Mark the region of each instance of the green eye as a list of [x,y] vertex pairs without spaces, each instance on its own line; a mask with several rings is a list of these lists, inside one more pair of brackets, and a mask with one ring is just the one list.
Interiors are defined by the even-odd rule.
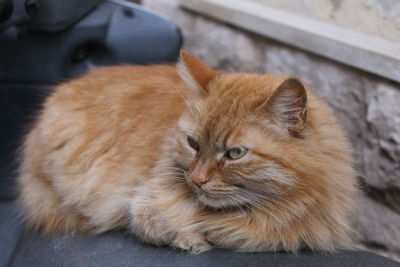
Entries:
[[246,155],[248,149],[244,148],[232,148],[226,152],[226,158],[234,160],[239,159]]

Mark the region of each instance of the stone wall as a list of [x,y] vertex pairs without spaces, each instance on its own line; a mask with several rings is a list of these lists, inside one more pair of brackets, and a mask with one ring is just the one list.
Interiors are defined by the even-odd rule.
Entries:
[[364,193],[358,200],[358,208],[354,221],[354,227],[359,234],[357,238],[360,245],[366,248],[394,258],[400,259],[400,85],[378,77],[303,51],[241,30],[211,19],[180,9],[174,1],[150,0],[143,1],[145,6],[167,16],[179,25],[184,37],[184,48],[196,55],[216,69],[228,71],[257,72],[271,72],[289,74],[299,77],[312,88],[315,93],[327,101],[346,130],[354,146],[356,162],[360,183]]
[[389,40],[400,41],[400,1],[396,0],[307,0],[293,0],[289,1],[273,0],[250,0],[255,2],[264,4],[271,7],[299,15],[320,20],[334,24],[350,29],[381,37]]

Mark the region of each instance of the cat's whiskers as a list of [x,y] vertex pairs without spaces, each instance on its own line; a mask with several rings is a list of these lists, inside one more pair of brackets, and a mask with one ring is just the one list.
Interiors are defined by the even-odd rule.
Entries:
[[178,170],[165,169],[163,170],[159,170],[159,172],[155,172],[152,174],[158,176],[171,175],[178,175],[184,177],[184,173],[182,171]]
[[[256,193],[253,197],[258,197],[252,201],[257,202],[265,208],[263,210],[272,214],[270,210],[271,208],[275,210],[280,213],[285,213],[286,215],[289,211],[291,215],[298,220],[303,221],[304,221],[304,218],[300,217],[302,216],[299,216],[298,212],[292,209],[289,205],[284,205],[289,203],[287,199],[277,196],[275,197],[279,197],[281,201],[282,202],[273,202],[276,203],[276,206],[273,205],[271,206],[265,206],[265,203],[262,203],[261,200],[267,200],[267,201],[271,198],[266,199],[265,196],[260,195]],[[278,206],[286,211],[282,211],[282,209],[279,209],[277,206]]]
[[234,198],[230,198],[230,199],[232,202],[232,204],[235,209],[239,209],[240,211],[240,212],[244,213],[246,211],[243,209],[243,205],[244,206],[248,209],[251,209],[248,206],[244,205],[243,204]]
[[242,212],[246,212],[243,209],[244,206],[248,211],[252,211],[254,210],[254,206],[253,206],[249,203],[245,201],[244,201],[237,196],[234,196],[230,198],[233,202],[235,206],[235,207],[239,207],[239,208]]
[[163,172],[165,173],[160,173],[156,175],[159,177],[163,177],[167,176],[170,177],[168,176],[179,177],[183,178],[185,177],[181,174],[183,173],[177,173],[171,172],[173,173],[169,172]]
[[[267,213],[278,222],[282,225],[284,225],[283,221],[277,216],[274,214],[263,205],[256,200],[249,198],[245,198],[243,202],[251,206],[256,207],[258,209],[263,211]],[[247,203],[246,202],[247,200]]]
[[[165,167],[170,168],[174,168],[182,170],[184,170],[184,168],[180,166],[182,165],[183,167],[183,164],[179,162],[172,162],[169,160],[161,160],[157,162],[155,167],[153,168],[156,169]],[[176,167],[177,166],[179,167]]]
[[[267,213],[281,224],[283,223],[279,218],[270,211],[271,208],[277,210],[277,209],[274,205],[266,207],[266,202],[270,202],[280,206],[290,211],[290,208],[284,204],[288,201],[280,196],[275,195],[274,197],[279,199],[280,202],[270,197],[254,192],[248,192],[240,188],[236,188],[237,194],[235,194],[235,190],[227,189],[215,189],[203,190],[207,193],[228,196],[230,203],[235,209],[240,209],[243,213],[243,205],[247,210],[252,210],[255,208],[262,210]],[[157,166],[156,169],[160,171],[168,171],[158,174],[159,177],[168,177],[169,181],[173,181],[186,182],[186,177],[187,173],[183,169],[175,167],[171,167],[169,161],[168,166]],[[170,170],[175,170],[179,172],[170,172]],[[228,208],[224,206],[223,208]]]
[[[285,203],[287,203],[287,200],[281,196],[277,194],[274,194],[274,198],[270,197],[266,196],[268,195],[263,195],[259,193],[253,191],[249,192],[241,188],[239,188],[240,193],[241,193],[247,196],[251,195],[251,196],[259,198],[264,200],[268,202],[271,202],[277,205],[282,205]],[[279,202],[275,199],[277,199],[282,202]]]
[[[274,206],[265,206],[266,202],[261,202],[261,200],[264,200],[271,201],[271,199],[267,197],[254,192],[247,192],[244,190],[240,188],[239,189],[240,193],[237,194],[232,197],[233,198],[237,201],[249,208],[252,211],[255,207],[256,208],[263,211],[268,213],[271,217],[275,218],[278,222],[282,224],[283,222],[274,214],[268,209],[270,208],[274,208],[272,209],[279,210]],[[275,204],[284,207],[286,206],[282,203],[278,203],[274,201]],[[246,194],[243,194],[243,192],[246,192]]]
[[183,172],[183,170],[179,168],[173,167],[158,167],[153,169],[154,170],[162,171],[167,170],[165,171],[171,170],[180,171],[178,172]]
[[[263,195],[257,194],[259,193],[254,193],[253,196],[256,197],[257,197],[257,201],[265,200],[263,201],[265,201],[274,203],[275,205],[285,209],[285,210],[289,211],[293,214],[296,215],[296,211],[295,213],[288,205],[285,204],[289,204],[288,200],[281,196],[277,195],[274,196],[274,197],[279,199],[279,202],[269,197]],[[276,210],[278,210],[278,208],[274,206],[268,206],[269,208],[273,208]],[[263,204],[265,204],[264,202]]]

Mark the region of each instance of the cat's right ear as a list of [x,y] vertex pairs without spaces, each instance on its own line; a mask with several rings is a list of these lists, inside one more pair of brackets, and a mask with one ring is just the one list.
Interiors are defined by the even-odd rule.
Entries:
[[207,94],[208,90],[207,86],[210,80],[217,75],[217,72],[212,69],[204,63],[199,59],[188,52],[182,49],[180,53],[180,58],[179,62],[177,66],[178,72],[180,76],[187,86],[197,95],[203,96]]
[[301,136],[301,132],[305,127],[307,115],[307,93],[305,88],[299,80],[294,78],[288,78],[279,86],[268,100],[264,106],[264,109],[267,108],[268,112],[277,123],[287,129],[290,134],[294,136]]

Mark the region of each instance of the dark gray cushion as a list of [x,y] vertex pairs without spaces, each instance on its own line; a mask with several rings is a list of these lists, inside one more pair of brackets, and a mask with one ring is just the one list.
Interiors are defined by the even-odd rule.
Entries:
[[23,235],[13,255],[10,266],[94,266],[98,267],[105,266],[216,266],[336,266],[400,266],[400,264],[386,258],[368,252],[356,251],[341,251],[333,254],[305,252],[295,255],[282,252],[276,253],[245,253],[216,249],[196,255],[191,255],[185,252],[177,251],[167,247],[157,247],[139,242],[136,238],[120,232],[109,233],[97,236],[87,237],[78,234],[59,237],[44,238],[36,232],[26,231]]
[[17,212],[15,208],[15,203],[11,202],[7,202],[3,201],[5,202],[0,202],[0,267],[6,266],[15,247],[19,238],[22,229],[22,225],[20,217]]

